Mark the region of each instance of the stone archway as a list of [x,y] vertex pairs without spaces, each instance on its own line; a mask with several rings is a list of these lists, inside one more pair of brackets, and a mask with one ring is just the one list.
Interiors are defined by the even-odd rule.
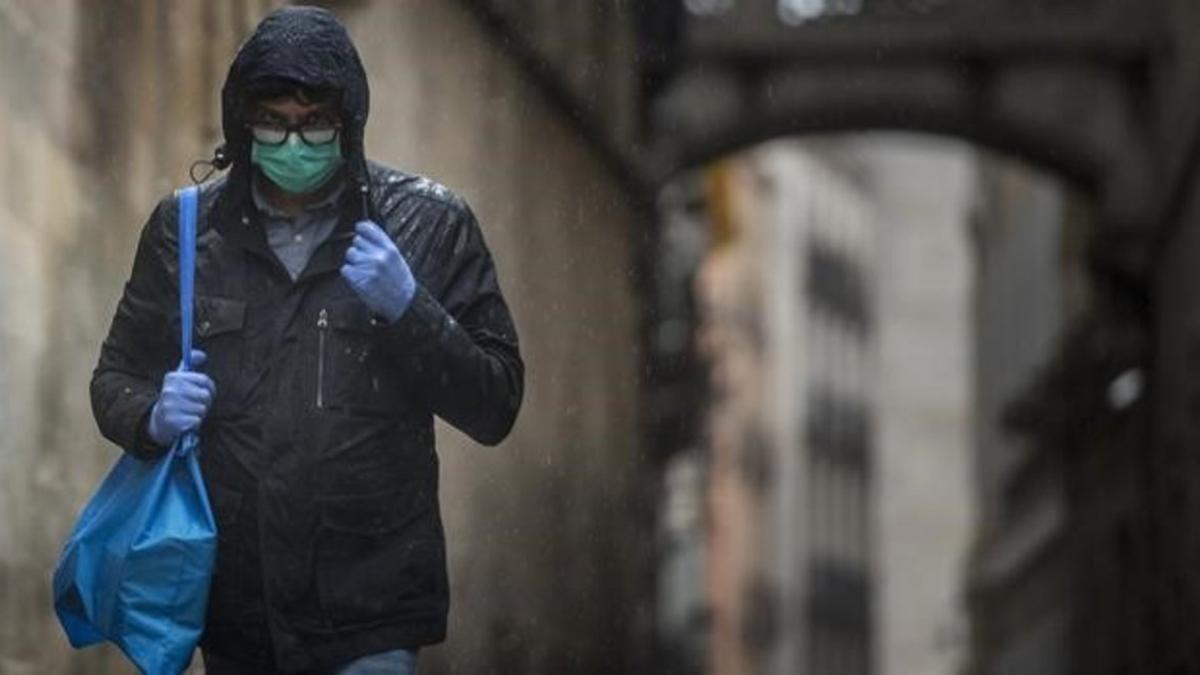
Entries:
[[1144,282],[1162,199],[1162,162],[1156,160],[1153,110],[1147,98],[1155,56],[1154,21],[1143,5],[1123,0],[1072,0],[1058,3],[1000,2],[994,0],[858,2],[804,2],[810,13],[806,25],[789,25],[769,2],[698,2],[657,23],[665,64],[651,80],[647,105],[649,150],[641,161],[648,177],[657,182],[677,170],[774,137],[804,133],[882,129],[926,132],[957,137],[1018,157],[1067,177],[1095,196],[1099,207],[1092,252],[1099,272]]

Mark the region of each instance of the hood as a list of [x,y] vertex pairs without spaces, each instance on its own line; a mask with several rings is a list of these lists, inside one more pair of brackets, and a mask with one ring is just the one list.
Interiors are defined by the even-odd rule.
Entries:
[[251,137],[242,116],[250,88],[264,80],[286,79],[308,87],[340,90],[341,142],[347,177],[357,189],[345,191],[349,197],[356,191],[365,196],[362,201],[364,210],[369,189],[369,176],[366,166],[363,140],[369,105],[369,90],[365,71],[359,56],[345,28],[332,13],[322,8],[303,6],[284,8],[274,11],[261,21],[254,32],[239,49],[229,70],[222,91],[222,120],[225,143],[223,153],[230,166],[227,188],[232,203],[239,204],[249,197]]

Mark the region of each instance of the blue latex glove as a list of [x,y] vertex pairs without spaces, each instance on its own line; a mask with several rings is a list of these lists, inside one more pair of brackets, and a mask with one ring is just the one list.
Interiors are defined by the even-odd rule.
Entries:
[[[161,446],[169,446],[184,432],[198,427],[208,411],[216,393],[215,382],[202,372],[176,370],[167,373],[164,377],[160,394],[150,413],[147,430],[152,441]],[[194,349],[191,353],[192,368],[200,367],[206,360],[206,355],[203,351]]]
[[411,302],[416,290],[416,281],[405,259],[389,236],[376,224],[370,221],[360,221],[355,225],[356,235],[346,253],[345,262],[341,268],[341,274],[372,312],[390,322],[394,322],[401,317]]

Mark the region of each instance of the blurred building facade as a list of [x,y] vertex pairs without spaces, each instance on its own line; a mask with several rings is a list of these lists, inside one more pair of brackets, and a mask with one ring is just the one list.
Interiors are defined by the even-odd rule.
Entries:
[[706,662],[712,673],[794,672],[865,674],[871,671],[874,568],[871,471],[875,426],[875,231],[869,203],[852,179],[819,154],[779,143],[726,162],[707,175],[707,200],[712,214],[713,248],[699,269],[696,292],[700,308],[700,350],[711,363],[711,399],[704,442],[709,468],[705,490],[708,508],[706,591],[711,622]]
[[[1086,199],[1063,183],[1015,161],[927,139],[864,135],[799,142],[776,141],[673,184],[664,192],[664,270],[692,269],[699,358],[710,368],[706,430],[669,461],[666,498],[686,504],[687,518],[667,522],[665,537],[686,547],[663,546],[660,604],[688,609],[661,625],[676,672],[931,672],[1028,673],[1143,672],[1153,668],[1150,594],[1141,469],[1133,458],[1145,433],[1144,337],[1118,305],[1102,302],[1087,269],[1086,242],[1093,215]],[[869,513],[863,549],[872,553],[860,570],[865,639],[828,659],[818,653],[821,600],[851,586],[831,574],[787,590],[789,573],[820,566],[822,521],[841,538],[859,531],[851,512],[830,508],[829,494],[839,492],[838,476],[818,473],[822,447],[842,447],[822,427],[853,429],[867,422],[859,448],[867,492],[849,500]],[[862,386],[871,405],[853,414],[854,397],[829,395],[827,368],[856,362],[844,354],[856,332],[830,332],[815,278],[832,278],[844,305],[858,285],[821,257],[821,236],[808,237],[810,250],[792,245],[821,222],[852,238],[847,203],[867,215],[874,254],[849,258],[870,272],[871,308],[860,328],[875,342]],[[776,402],[806,387],[815,393],[798,406]],[[801,443],[792,442],[773,425],[804,427]],[[688,316],[677,305],[666,293],[662,314]],[[809,282],[789,289],[776,280],[797,274]],[[789,332],[771,329],[808,316]],[[846,631],[845,604],[835,625]]]
[[[705,418],[691,444],[668,462],[660,587],[661,630],[671,672],[756,673],[959,673],[966,667],[968,629],[961,590],[974,515],[970,483],[968,297],[970,260],[965,236],[974,194],[974,154],[962,146],[916,138],[870,136],[774,141],[673,182],[663,193],[666,270],[692,263],[698,357],[707,367]],[[662,312],[673,315],[668,295]]]
[[969,627],[964,580],[973,537],[978,525],[976,489],[970,478],[976,459],[970,432],[975,410],[972,401],[973,317],[970,310],[975,261],[970,254],[969,229],[981,153],[962,143],[928,136],[867,134],[852,137],[864,161],[878,220],[878,391],[879,415],[875,469],[878,597],[875,621],[878,650],[876,675],[960,675],[970,660]]

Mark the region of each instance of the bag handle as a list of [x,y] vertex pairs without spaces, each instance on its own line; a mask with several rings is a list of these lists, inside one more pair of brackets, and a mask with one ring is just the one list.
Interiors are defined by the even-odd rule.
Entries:
[[[178,198],[178,229],[179,287],[181,325],[181,370],[188,371],[192,369],[191,356],[193,337],[194,288],[196,233],[199,187],[192,185],[175,191]],[[195,430],[184,433],[177,447],[182,455],[186,455],[194,450],[197,444],[197,436]]]
[[191,370],[191,360],[194,302],[194,277],[196,234],[196,220],[198,204],[198,187],[188,186],[177,190],[179,212],[178,217],[179,292],[181,319],[181,370]]

